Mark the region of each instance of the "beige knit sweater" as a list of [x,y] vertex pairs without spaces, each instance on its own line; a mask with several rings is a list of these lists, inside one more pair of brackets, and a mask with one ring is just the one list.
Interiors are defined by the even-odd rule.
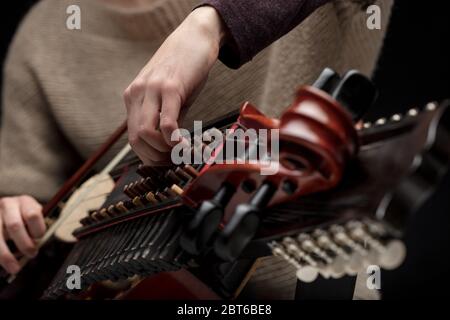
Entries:
[[[95,0],[42,0],[31,11],[21,25],[11,47],[4,72],[3,113],[0,137],[0,195],[30,194],[44,201],[50,198],[68,177],[114,130],[126,118],[121,94],[165,38],[197,4],[198,0],[156,0],[145,10],[121,10],[106,7]],[[322,7],[289,34],[258,55],[253,61],[236,71],[228,69],[219,62],[213,69],[206,87],[187,115],[186,125],[194,119],[210,119],[238,107],[248,99],[270,115],[277,115],[287,106],[296,87],[301,84],[312,82],[324,67],[328,66],[342,72],[350,68],[357,68],[369,75],[373,72],[388,21],[392,0],[377,0],[382,9],[382,31],[366,29],[367,14],[353,1],[337,0]],[[66,25],[66,8],[74,3],[81,7],[81,30],[67,30]]]

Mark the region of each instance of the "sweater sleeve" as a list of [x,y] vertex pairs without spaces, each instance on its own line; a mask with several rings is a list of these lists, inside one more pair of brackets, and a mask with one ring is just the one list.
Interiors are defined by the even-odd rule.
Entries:
[[230,38],[224,45],[221,50],[219,58],[226,65],[231,68],[237,68],[249,61],[260,51],[289,32],[310,15],[313,11],[331,0],[204,0],[199,6],[209,5],[213,7],[218,11],[229,30]]
[[33,196],[41,201],[47,201],[59,188],[71,173],[79,164],[80,158],[76,156],[59,129],[50,111],[43,91],[40,85],[31,63],[33,50],[30,46],[31,41],[27,38],[26,32],[19,31],[10,49],[5,66],[2,93],[2,123],[0,129],[0,197],[27,194]]

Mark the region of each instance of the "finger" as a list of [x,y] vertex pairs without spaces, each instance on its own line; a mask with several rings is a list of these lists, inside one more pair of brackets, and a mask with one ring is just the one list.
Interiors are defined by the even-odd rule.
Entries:
[[24,224],[20,210],[19,203],[17,200],[11,200],[9,201],[4,201],[3,214],[4,223],[11,239],[13,240],[19,250],[24,254],[30,257],[34,257],[37,253],[36,245],[29,235]]
[[8,232],[4,226],[3,227],[3,237],[5,240],[9,240],[10,238]]
[[22,215],[24,221],[32,238],[37,239],[41,238],[45,233],[46,228],[44,218],[42,212],[42,207],[36,200],[31,197],[27,196],[20,197],[20,208]]
[[172,138],[172,134],[178,129],[178,119],[180,114],[181,102],[179,95],[175,94],[164,94],[162,102],[162,107],[160,117],[160,129],[165,141],[169,146],[173,146],[180,142],[181,137],[175,138],[173,142]]
[[138,132],[139,128],[139,114],[143,100],[143,95],[142,99],[138,100],[131,96],[132,92],[133,84],[125,91],[124,97],[125,103],[127,107],[127,121],[128,139],[131,146],[133,150],[144,163],[148,161],[146,153],[146,145],[142,142]]
[[142,104],[145,94],[145,83],[144,81],[136,78],[124,92],[123,96],[125,105],[128,113],[132,111],[136,110],[136,107],[140,107]]
[[142,87],[142,82],[138,82],[135,79],[132,84],[125,90],[124,95],[124,101],[126,106],[127,116],[127,128],[129,136],[130,143],[138,139],[139,119],[139,115],[145,92]]
[[8,273],[12,274],[16,274],[20,271],[20,266],[18,262],[12,254],[7,245],[3,236],[3,224],[1,216],[2,216],[1,211],[0,212],[0,264]]
[[134,146],[133,148],[143,162],[144,164],[149,165],[160,162],[167,162],[168,159],[170,155],[170,153],[163,153],[158,150],[157,150],[151,146],[141,139],[139,138],[138,140],[134,142]]
[[158,129],[160,121],[160,99],[154,98],[152,93],[150,93],[145,96],[143,104],[139,121],[139,135],[141,139],[145,141],[145,143],[151,146],[160,152],[166,152],[170,151],[170,146],[166,143],[162,134]]

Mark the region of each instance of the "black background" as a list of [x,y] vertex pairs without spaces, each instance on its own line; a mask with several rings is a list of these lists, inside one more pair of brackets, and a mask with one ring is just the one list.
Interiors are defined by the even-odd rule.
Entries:
[[[398,112],[404,112],[411,107],[419,107],[430,101],[439,101],[450,97],[450,48],[449,44],[450,34],[450,12],[448,1],[436,0],[420,1],[396,0],[394,10],[386,42],[374,80],[380,90],[380,96],[376,106],[369,112],[368,119],[373,119],[385,115],[391,115]],[[407,261],[400,269],[392,272],[384,273],[382,281],[385,299],[406,298],[437,297],[450,286],[449,264],[450,240],[450,177],[447,177],[434,197],[411,220],[406,236],[406,240],[409,250]],[[3,62],[10,40],[19,21],[35,0],[22,0],[18,1],[0,1],[1,37],[0,61]]]

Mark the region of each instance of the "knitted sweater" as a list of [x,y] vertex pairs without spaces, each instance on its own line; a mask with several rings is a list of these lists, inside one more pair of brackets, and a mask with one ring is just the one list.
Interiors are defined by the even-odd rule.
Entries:
[[[3,112],[0,140],[0,195],[30,194],[43,201],[49,199],[75,169],[124,121],[126,114],[121,94],[163,41],[196,5],[198,0],[156,0],[145,9],[136,10],[107,7],[93,0],[41,0],[31,11],[20,26],[9,52],[4,71]],[[355,1],[336,0],[321,7],[288,34],[264,50],[238,70],[231,70],[219,62],[214,67],[204,90],[187,114],[184,125],[189,126],[193,119],[208,120],[239,107],[242,102],[249,100],[271,116],[279,115],[289,103],[296,86],[314,81],[323,68],[329,66],[341,72],[351,68],[356,68],[369,75],[373,72],[387,26],[392,0],[377,0],[382,9],[382,30],[370,30],[366,28],[367,15]],[[67,7],[75,4],[81,7],[81,30],[66,29]]]
[[236,68],[247,62],[263,49],[290,31],[299,24],[314,11],[321,6],[332,0],[283,0],[279,1],[267,0],[235,0],[231,1],[223,0],[205,0],[199,5],[206,5],[213,6],[220,14],[230,34],[229,40],[222,46],[220,54],[220,60],[229,67]]

